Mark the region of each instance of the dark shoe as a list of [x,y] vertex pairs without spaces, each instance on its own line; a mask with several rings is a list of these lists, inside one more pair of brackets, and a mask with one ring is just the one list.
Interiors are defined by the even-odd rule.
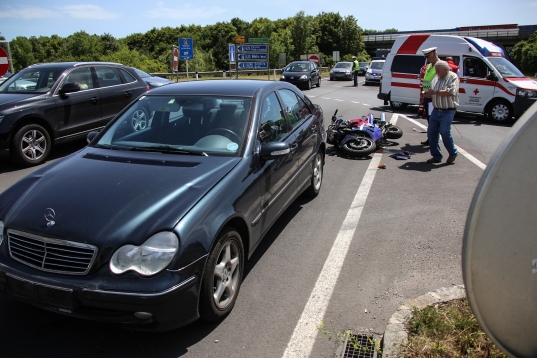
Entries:
[[425,146],[429,146],[429,140],[428,140],[421,142],[421,144]]
[[441,163],[441,160],[439,160],[433,157],[433,158],[428,159],[427,162],[428,163]]
[[456,156],[449,156],[447,160],[446,159],[446,163],[448,163],[449,164],[454,162],[456,158]]

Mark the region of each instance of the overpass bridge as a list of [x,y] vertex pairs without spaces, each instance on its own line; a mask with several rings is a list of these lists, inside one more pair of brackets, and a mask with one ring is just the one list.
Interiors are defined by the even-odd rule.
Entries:
[[462,27],[451,29],[427,30],[394,32],[370,34],[363,35],[363,38],[368,54],[373,57],[387,53],[391,48],[397,37],[401,35],[418,34],[452,35],[474,37],[483,39],[494,43],[504,48],[508,54],[514,45],[519,41],[528,39],[537,29],[537,25],[524,25],[510,24],[508,25],[494,25],[484,26]]

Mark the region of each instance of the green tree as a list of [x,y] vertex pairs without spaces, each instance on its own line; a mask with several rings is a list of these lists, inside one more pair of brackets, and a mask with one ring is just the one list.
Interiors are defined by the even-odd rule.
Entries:
[[313,17],[305,15],[304,11],[299,11],[294,17],[294,22],[291,26],[291,35],[294,48],[291,54],[294,59],[299,59],[300,55],[317,53],[319,50],[316,44],[316,38],[314,34],[314,21]]
[[537,72],[537,31],[530,36],[528,40],[524,40],[517,43],[513,48],[511,54],[512,60],[520,67],[523,72],[528,73],[533,73]]
[[29,39],[20,35],[10,42],[13,61],[14,70],[19,71],[24,68],[37,62],[34,56],[32,45]]
[[59,60],[64,61],[99,61],[103,55],[102,44],[99,36],[95,35],[90,35],[84,31],[79,31],[67,37],[63,46],[59,52]]
[[338,13],[331,12],[327,13],[322,12],[321,14],[317,15],[316,20],[317,30],[318,34],[317,41],[317,46],[322,53],[331,56],[333,51],[342,51],[340,45],[342,42],[344,21],[342,16]]
[[207,26],[202,30],[202,35],[207,41],[202,48],[206,51],[210,52],[214,60],[215,69],[220,70],[225,70],[229,69],[228,43],[234,43],[237,35],[236,28],[231,23],[225,22],[219,22],[214,25]]

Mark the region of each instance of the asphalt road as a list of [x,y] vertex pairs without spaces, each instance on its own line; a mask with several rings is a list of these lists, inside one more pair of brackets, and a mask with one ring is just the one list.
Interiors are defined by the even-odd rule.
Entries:
[[[236,306],[230,315],[220,324],[197,322],[172,332],[158,333],[133,332],[111,325],[75,319],[38,309],[0,296],[0,346],[4,357],[66,356],[89,357],[283,357],[292,336],[298,339],[292,343],[311,351],[310,357],[333,357],[340,344],[321,334],[311,337],[297,335],[295,330],[305,308],[314,306],[330,332],[367,329],[379,333],[383,332],[389,318],[400,304],[410,299],[441,287],[462,284],[461,265],[461,246],[464,223],[472,196],[483,171],[475,162],[487,164],[500,141],[510,133],[510,127],[494,125],[478,115],[458,115],[454,121],[453,132],[456,144],[477,160],[473,162],[461,154],[453,165],[424,163],[431,155],[419,143],[425,139],[420,127],[405,117],[415,115],[416,107],[395,113],[376,98],[378,86],[351,87],[351,82],[331,82],[324,80],[321,86],[305,93],[324,108],[326,124],[336,108],[347,119],[359,117],[372,111],[376,116],[383,111],[403,129],[404,136],[385,152],[366,159],[347,159],[331,151],[326,159],[323,188],[315,200],[298,199],[278,220],[247,265],[246,274]],[[332,256],[331,249],[347,228],[342,225],[353,202],[357,197],[365,203],[359,207],[360,217],[350,216],[355,225],[346,249]],[[0,157],[0,192],[33,169],[20,169],[9,164],[6,155]],[[53,160],[84,147],[84,140],[53,148]],[[413,153],[411,160],[399,161],[388,157],[392,150],[405,150]],[[371,180],[369,192],[356,194],[365,177]],[[367,168],[375,160],[387,164],[387,169]],[[322,275],[323,267],[340,267],[333,275]],[[320,287],[323,296],[310,298],[312,291]],[[288,350],[288,357],[305,355]],[[313,325],[322,323],[317,317]]]

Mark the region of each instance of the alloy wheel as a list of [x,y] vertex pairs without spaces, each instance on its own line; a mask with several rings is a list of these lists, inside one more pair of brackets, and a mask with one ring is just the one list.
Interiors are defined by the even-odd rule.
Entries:
[[45,153],[47,149],[47,141],[45,135],[41,131],[34,129],[27,131],[22,137],[21,144],[21,151],[26,158],[32,161],[39,160]]
[[239,265],[240,261],[240,254],[238,246],[235,242],[230,240],[225,243],[220,251],[214,272],[214,290],[213,297],[215,305],[220,309],[225,309],[233,300],[239,287],[240,275]]
[[312,183],[315,190],[317,191],[320,189],[322,181],[322,172],[323,168],[322,163],[322,156],[319,152],[314,159],[313,168],[313,175],[312,177],[313,181]]

